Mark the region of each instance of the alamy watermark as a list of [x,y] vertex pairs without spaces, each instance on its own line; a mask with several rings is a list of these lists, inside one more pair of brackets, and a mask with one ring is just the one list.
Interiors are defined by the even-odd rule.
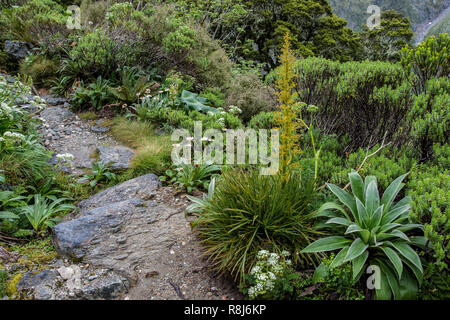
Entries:
[[255,130],[250,128],[245,130],[241,129],[236,130],[230,129],[209,129],[203,132],[202,122],[196,121],[194,124],[194,134],[192,137],[187,129],[178,129],[173,132],[171,138],[173,143],[172,160],[175,165],[188,164],[200,165],[203,164],[209,165],[216,164],[220,165],[225,164],[231,165],[260,164],[261,168],[260,171],[261,175],[275,175],[279,169],[279,148],[280,144],[279,140],[280,134],[278,129],[271,129],[269,138],[268,130],[264,129]]
[[379,29],[381,28],[381,9],[379,6],[375,5],[369,5],[367,9],[367,13],[372,15],[367,19],[366,25],[370,29],[368,30]]

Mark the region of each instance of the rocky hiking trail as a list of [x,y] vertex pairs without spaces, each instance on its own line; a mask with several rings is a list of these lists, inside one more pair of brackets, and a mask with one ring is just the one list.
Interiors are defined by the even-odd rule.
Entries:
[[[177,299],[237,299],[242,298],[233,283],[210,271],[210,264],[203,258],[198,240],[190,225],[192,218],[185,215],[185,210],[189,203],[186,197],[177,193],[171,188],[162,186],[158,177],[153,174],[147,174],[107,189],[77,204],[78,210],[64,217],[64,221],[54,227],[51,238],[60,257],[51,264],[47,270],[25,274],[17,286],[18,290],[35,299],[122,299],[126,300]],[[70,105],[65,99],[44,95],[48,105],[38,116],[45,122],[41,129],[47,149],[54,151],[53,161],[56,165],[56,154],[71,153],[74,157],[72,166],[59,168],[69,174],[79,175],[95,161],[94,153],[104,163],[112,162],[115,169],[127,169],[134,154],[133,150],[120,145],[108,133],[108,128],[102,126],[102,120],[91,123],[82,120],[69,110]]]

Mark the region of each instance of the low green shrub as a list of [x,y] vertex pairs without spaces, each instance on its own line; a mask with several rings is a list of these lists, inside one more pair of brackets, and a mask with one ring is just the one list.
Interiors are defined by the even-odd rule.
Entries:
[[190,194],[195,190],[207,190],[210,184],[210,180],[219,174],[221,170],[221,167],[217,165],[181,165],[171,169],[165,171],[166,176],[160,177],[161,181],[166,181],[172,184],[177,188],[185,190]]
[[411,130],[410,135],[415,146],[416,146],[418,155],[422,161],[433,159],[433,147],[435,143],[443,144],[448,143],[448,138],[450,135],[450,81],[447,77],[430,79],[426,84],[425,91],[417,96],[412,107],[407,116],[408,123],[410,124]]
[[19,71],[21,74],[25,74],[31,77],[33,81],[33,83],[40,87],[51,87],[52,81],[56,79],[57,73],[59,69],[59,63],[54,60],[50,59],[43,55],[30,55],[21,62]]
[[261,112],[270,112],[276,110],[277,101],[275,91],[261,82],[256,75],[249,73],[247,74],[238,74],[230,83],[226,93],[227,97],[226,101],[226,105],[233,105],[239,107],[242,111],[241,118],[245,124],[250,121],[252,117]]
[[114,95],[112,93],[109,86],[110,82],[107,80],[102,79],[102,77],[98,77],[95,83],[92,83],[85,87],[83,83],[81,85],[75,92],[72,98],[72,102],[71,107],[76,111],[80,111],[85,110],[92,107],[99,110],[105,105],[115,101]]
[[420,94],[427,90],[426,89],[428,80],[446,77],[450,74],[450,56],[448,52],[448,49],[450,45],[450,35],[447,33],[443,33],[437,37],[433,36],[428,38],[420,43],[417,47],[406,47],[401,50],[401,63],[404,68],[412,73],[412,80],[416,94]]
[[276,127],[276,125],[274,119],[274,113],[272,112],[262,112],[252,117],[252,118],[248,124],[250,128],[257,129],[271,129],[275,127]]

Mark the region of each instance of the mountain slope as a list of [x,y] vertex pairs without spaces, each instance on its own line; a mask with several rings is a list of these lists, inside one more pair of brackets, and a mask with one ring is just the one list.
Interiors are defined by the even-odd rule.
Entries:
[[422,25],[427,24],[433,20],[443,11],[450,6],[450,0],[343,0],[329,0],[329,2],[336,14],[346,19],[349,27],[356,31],[361,31],[362,25],[366,23],[367,19],[371,14],[367,13],[367,9],[369,5],[378,5],[383,10],[393,9],[410,18],[414,32]]

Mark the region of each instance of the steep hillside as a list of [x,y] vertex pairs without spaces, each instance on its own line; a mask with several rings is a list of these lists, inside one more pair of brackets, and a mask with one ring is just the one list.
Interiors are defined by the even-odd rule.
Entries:
[[344,0],[329,0],[330,3],[335,13],[339,16],[345,18],[348,22],[349,27],[357,31],[361,30],[362,25],[366,23],[367,18],[371,15],[366,12],[369,5],[376,5],[380,6],[382,10],[386,10],[393,9],[407,16],[411,19],[413,30],[416,31],[419,26],[423,24],[427,24],[434,19],[444,10],[450,6],[450,0]]

